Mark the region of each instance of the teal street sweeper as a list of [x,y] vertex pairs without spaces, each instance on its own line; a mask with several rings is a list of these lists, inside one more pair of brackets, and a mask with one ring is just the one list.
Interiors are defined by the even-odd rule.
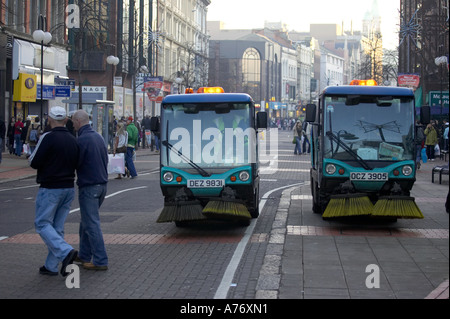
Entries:
[[[311,188],[313,200],[313,211],[327,218],[366,215],[391,219],[404,218],[424,218],[410,193],[415,181],[417,153],[419,149],[415,143],[416,121],[414,92],[407,88],[377,86],[374,80],[356,80],[347,86],[332,86],[325,88],[319,98],[319,105],[309,104],[306,110],[306,120],[311,126],[311,151],[312,167],[310,173]],[[429,106],[421,108],[421,122],[426,125],[429,121]]]
[[235,220],[248,225],[251,218],[256,218],[259,214],[259,184],[258,147],[258,129],[267,128],[267,117],[265,112],[256,112],[252,98],[248,94],[226,93],[220,87],[204,87],[194,93],[188,90],[186,94],[172,95],[165,97],[162,103],[160,121],[152,123],[152,129],[160,132],[161,147],[160,154],[160,184],[164,199],[164,207],[157,222],[175,222],[178,227],[189,221],[208,219],[220,219]]

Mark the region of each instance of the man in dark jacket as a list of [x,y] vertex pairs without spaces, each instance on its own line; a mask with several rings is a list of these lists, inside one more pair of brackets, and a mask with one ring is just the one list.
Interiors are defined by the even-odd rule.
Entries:
[[6,128],[5,123],[0,117],[0,164],[2,161],[2,159],[3,145],[6,132]]
[[63,276],[67,276],[66,267],[73,262],[77,255],[77,251],[64,240],[64,226],[65,220],[70,211],[71,204],[75,194],[74,186],[75,172],[78,162],[78,156],[79,152],[76,140],[65,127],[66,117],[66,110],[61,107],[53,107],[49,113],[49,122],[52,129],[41,136],[34,153],[30,156],[29,161],[31,167],[37,170],[37,182],[40,186],[36,199],[36,207],[35,228],[47,246],[49,252],[44,265],[39,269],[41,275],[57,275],[58,262],[62,262],[62,266],[60,271]]
[[83,110],[76,111],[72,118],[75,130],[78,131],[79,158],[77,172],[77,184],[79,188],[79,199],[81,218],[80,228],[79,232],[80,236],[79,257],[77,261],[82,262],[84,269],[99,270],[106,270],[108,267],[108,259],[104,243],[103,236],[100,225],[99,209],[104,200],[107,190],[108,174],[107,170],[108,160],[108,155],[106,145],[102,136],[92,129],[89,123],[89,115]]

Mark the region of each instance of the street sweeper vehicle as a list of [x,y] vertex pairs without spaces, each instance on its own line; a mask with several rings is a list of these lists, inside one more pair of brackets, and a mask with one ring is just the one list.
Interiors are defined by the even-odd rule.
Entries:
[[[312,167],[310,173],[311,189],[313,200],[313,212],[321,214],[325,218],[365,215],[393,220],[400,218],[424,218],[410,193],[415,181],[417,148],[415,141],[416,123],[415,100],[413,91],[407,88],[377,86],[374,80],[360,81],[356,80],[347,86],[331,86],[324,89],[319,99],[319,105],[309,104],[306,110],[306,121],[312,125],[311,134],[311,153]],[[421,108],[421,121],[424,125],[429,122],[429,106]]]
[[[159,129],[161,141],[160,160],[160,184],[164,199],[164,207],[157,222],[175,222],[178,227],[189,221],[208,219],[218,219],[235,220],[247,226],[251,219],[259,216],[259,198],[258,129],[267,128],[267,113],[255,111],[255,104],[248,94],[224,93],[222,88],[208,87],[199,89],[196,93],[191,92],[184,94],[166,96],[162,103]],[[154,122],[152,130],[157,130],[158,123]]]

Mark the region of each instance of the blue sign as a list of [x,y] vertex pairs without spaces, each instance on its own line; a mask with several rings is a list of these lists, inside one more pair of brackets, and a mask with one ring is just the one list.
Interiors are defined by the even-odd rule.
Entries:
[[[43,95],[43,99],[53,99],[55,98],[55,94],[54,89],[55,91],[55,86],[49,85],[43,85],[42,93]],[[35,99],[40,100],[41,98],[41,85],[39,84],[37,84],[37,98]]]
[[55,97],[70,97],[71,90],[71,86],[70,85],[66,85],[64,86],[55,86]]

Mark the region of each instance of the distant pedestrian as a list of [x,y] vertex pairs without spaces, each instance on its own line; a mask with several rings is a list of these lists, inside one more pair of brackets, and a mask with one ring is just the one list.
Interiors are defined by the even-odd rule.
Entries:
[[40,123],[40,119],[41,118],[37,117],[34,119],[34,123],[31,124],[27,132],[27,135],[25,141],[29,146],[30,148],[30,153],[31,155],[34,151],[40,137],[41,126]]
[[425,136],[423,126],[420,122],[419,119],[418,121],[417,119],[415,129],[416,127],[415,140],[416,161],[417,170],[418,169],[420,169],[422,156],[421,157],[422,150],[424,147],[425,140]]
[[142,124],[142,129],[144,134],[143,143],[143,148],[149,148],[151,144],[151,129],[150,131],[151,125],[151,121],[149,116],[147,114],[143,120],[141,124]]
[[15,148],[14,144],[15,144],[14,138],[15,126],[15,118],[13,117],[11,117],[10,123],[9,123],[7,131],[8,145],[9,150],[9,154],[11,154],[15,153]]
[[295,142],[295,147],[294,152],[295,156],[297,154],[301,155],[302,153],[302,123],[299,121],[297,121],[296,125],[295,125],[293,130]]
[[36,199],[36,206],[35,227],[37,232],[41,237],[48,248],[48,255],[44,265],[39,270],[40,274],[53,276],[58,274],[58,263],[62,262],[60,273],[64,276],[69,275],[65,268],[77,257],[77,251],[64,240],[64,224],[75,195],[74,185],[75,177],[75,172],[78,162],[79,149],[76,140],[65,127],[66,117],[66,110],[61,107],[54,107],[50,110],[49,117],[50,131],[42,135],[34,152],[29,159],[30,166],[37,170],[37,182],[40,186]]
[[424,133],[426,136],[425,143],[427,156],[429,160],[434,161],[435,157],[435,147],[438,142],[437,132],[432,124],[428,124],[425,130],[424,129]]
[[21,156],[23,147],[21,138],[23,127],[24,129],[24,125],[21,117],[18,117],[17,121],[15,122],[14,129],[14,133],[15,151],[15,155],[20,157]]
[[79,255],[78,261],[82,263],[85,269],[96,270],[108,270],[108,259],[101,229],[100,222],[99,209],[105,198],[107,191],[108,174],[107,170],[108,160],[108,151],[103,137],[92,128],[89,122],[89,115],[83,110],[76,111],[72,118],[75,130],[78,132],[79,158],[77,172],[77,184],[79,188],[79,199],[81,219],[79,231],[80,238]]
[[4,141],[6,132],[6,128],[5,123],[1,117],[0,119],[0,163],[2,162],[2,158],[3,146]]
[[138,130],[133,122],[133,118],[130,116],[127,120],[127,131],[128,135],[127,152],[125,156],[125,160],[132,179],[133,179],[137,177],[137,172],[134,165],[133,158],[135,150],[136,145],[138,142]]
[[442,148],[446,151],[449,151],[449,122],[446,122],[444,127],[445,127],[443,135],[444,144],[444,148]]
[[[114,140],[113,154],[115,157],[115,154],[119,153],[126,154],[127,150],[128,134],[124,127],[124,123],[120,122],[118,123],[117,124],[117,129],[116,136]],[[118,177],[115,179],[120,179],[122,178],[122,174],[118,174]],[[128,176],[129,175],[127,167],[126,170],[125,174]]]

